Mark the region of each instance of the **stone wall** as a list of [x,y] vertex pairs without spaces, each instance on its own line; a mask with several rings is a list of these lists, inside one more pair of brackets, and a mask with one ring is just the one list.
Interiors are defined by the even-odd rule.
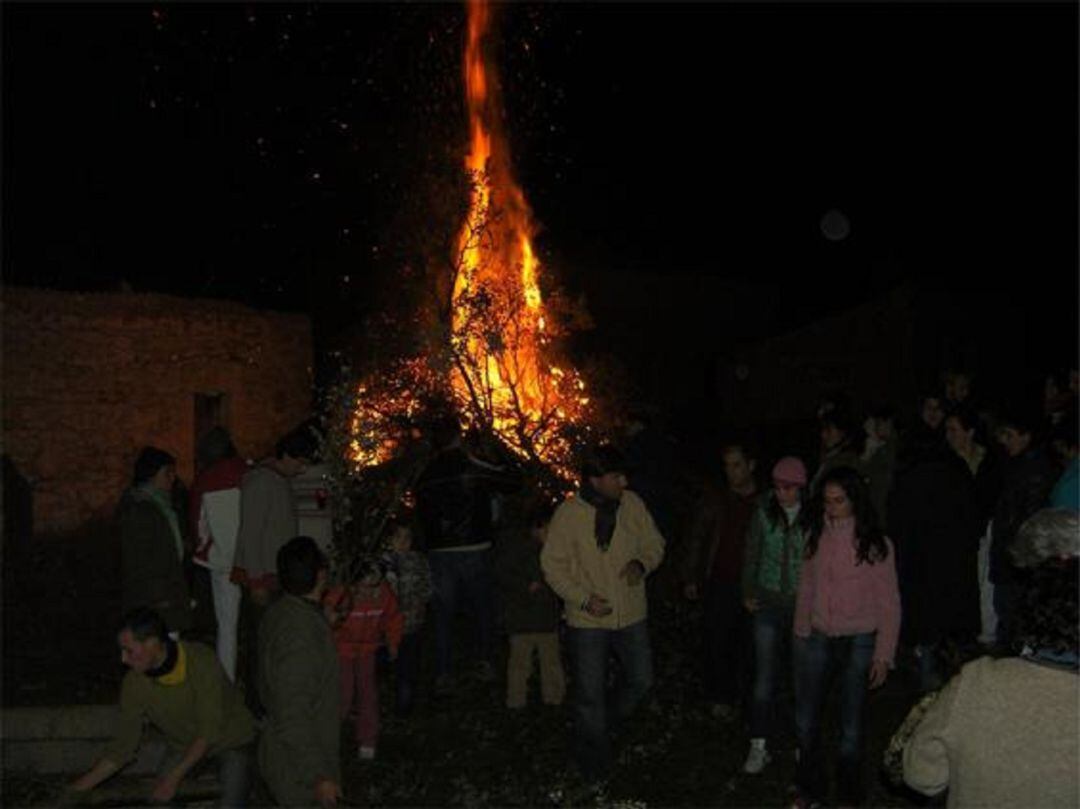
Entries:
[[91,519],[110,515],[130,477],[133,461],[140,447],[153,443],[177,456],[180,476],[190,484],[197,431],[215,420],[229,429],[241,454],[257,458],[270,450],[278,437],[310,415],[313,359],[310,321],[306,315],[259,311],[231,302],[134,293],[75,293],[4,287],[0,304],[2,321],[3,451],[33,486],[34,533],[71,530]]

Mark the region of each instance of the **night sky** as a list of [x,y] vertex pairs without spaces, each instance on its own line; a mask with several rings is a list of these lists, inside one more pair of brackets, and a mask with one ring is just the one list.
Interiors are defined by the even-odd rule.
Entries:
[[[642,315],[622,303],[642,275],[702,276],[775,288],[770,324],[804,322],[877,294],[905,280],[962,291],[996,289],[1051,312],[1060,329],[1045,336],[1075,338],[1077,274],[1077,4],[1016,4],[512,4],[501,14],[499,60],[511,146],[519,177],[541,225],[539,252],[563,286],[586,294],[599,326]],[[460,72],[464,8],[458,5],[77,4],[3,4],[3,274],[7,283],[88,290],[120,288],[228,298],[268,307],[310,311],[323,338],[376,307],[402,258],[398,245],[442,176],[460,164],[465,131]],[[847,239],[828,241],[818,225],[829,209],[841,209],[852,224]],[[715,323],[720,341],[747,335],[729,333]],[[702,301],[686,302],[700,316]]]

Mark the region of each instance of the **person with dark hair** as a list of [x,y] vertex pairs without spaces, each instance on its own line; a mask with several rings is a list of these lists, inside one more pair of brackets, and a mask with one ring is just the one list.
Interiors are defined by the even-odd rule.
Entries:
[[702,599],[702,656],[705,697],[715,718],[728,721],[734,718],[737,707],[741,702],[750,655],[747,633],[747,615],[743,605],[740,584],[746,535],[757,501],[756,460],[743,444],[731,443],[721,451],[726,487],[710,482],[706,487],[695,509],[682,562],[683,595],[690,600]]
[[898,445],[894,408],[889,403],[882,403],[877,405],[870,410],[863,426],[865,436],[864,447],[860,455],[858,468],[865,478],[870,491],[871,499],[880,524],[887,524],[888,514],[888,497],[892,487],[896,464]]
[[434,592],[432,601],[436,654],[435,694],[445,697],[453,692],[452,660],[453,622],[460,608],[467,605],[472,611],[472,626],[475,632],[475,675],[483,682],[492,682],[496,676],[491,661],[494,608],[494,587],[491,556],[494,538],[492,500],[496,492],[512,490],[518,484],[505,467],[480,459],[467,450],[456,419],[448,417],[438,421],[433,429],[436,453],[419,477],[415,488],[416,508],[426,545]]
[[935,389],[927,391],[919,398],[918,407],[918,414],[922,427],[939,437],[942,435],[944,422],[946,414],[946,399],[942,392]]
[[1057,476],[1052,462],[1038,441],[1040,418],[1035,409],[1021,404],[1007,410],[1001,415],[998,425],[998,440],[1007,454],[1002,471],[1002,486],[993,517],[990,552],[990,579],[994,585],[994,605],[997,616],[997,643],[1004,648],[1010,646],[1013,639],[1016,589],[1014,568],[1008,557],[1008,550],[1024,520],[1045,506]]
[[816,471],[810,482],[810,489],[812,493],[817,491],[824,477],[833,469],[840,466],[858,467],[861,460],[856,442],[854,418],[846,403],[846,397],[838,400],[836,406],[820,409],[818,418],[820,441],[820,460]]
[[317,449],[310,433],[305,430],[296,430],[278,440],[274,456],[265,459],[244,474],[240,484],[240,517],[230,580],[242,586],[240,633],[239,674],[245,684],[249,704],[257,713],[261,712],[254,686],[257,667],[255,655],[259,625],[269,605],[279,588],[276,572],[276,558],[280,548],[299,533],[298,517],[290,479],[302,473],[310,463]]
[[1049,503],[1051,507],[1071,509],[1075,511],[1080,510],[1080,443],[1078,436],[1077,414],[1074,406],[1071,413],[1065,416],[1054,429],[1051,437],[1052,445],[1062,464],[1063,469],[1051,492]]
[[619,451],[606,444],[590,450],[583,463],[579,493],[566,499],[554,513],[540,557],[541,569],[549,585],[563,601],[574,670],[575,733],[574,758],[585,779],[603,779],[611,763],[606,694],[609,655],[616,656],[623,676],[613,702],[616,722],[628,718],[653,683],[652,664],[648,634],[645,578],[661,564],[665,543],[642,500],[627,488],[626,463]]
[[754,673],[750,717],[750,749],[742,770],[750,775],[760,773],[771,759],[767,749],[767,739],[775,733],[776,716],[775,703],[780,679],[787,668],[782,651],[788,647],[792,630],[795,595],[804,551],[803,532],[799,520],[807,479],[806,469],[801,460],[791,455],[777,461],[772,470],[772,488],[759,501],[748,529],[742,571],[741,588],[745,606],[751,616],[754,656]]
[[266,714],[259,745],[259,768],[276,802],[281,806],[335,806],[341,797],[340,736],[340,682],[337,655],[332,633],[321,604],[327,581],[327,560],[313,539],[300,536],[287,541],[276,553],[276,573],[283,594],[268,609],[259,629],[258,666],[259,695]]
[[526,706],[528,681],[533,669],[532,660],[534,649],[538,657],[542,701],[548,705],[561,705],[565,694],[565,678],[560,657],[558,631],[561,610],[558,598],[545,581],[540,567],[540,554],[546,539],[553,508],[548,501],[540,501],[532,506],[527,527],[502,541],[495,560],[495,571],[503,607],[504,624],[509,636],[510,651],[507,666],[506,706],[512,710]]
[[395,711],[400,717],[412,713],[419,676],[422,639],[421,631],[425,620],[427,605],[432,595],[431,572],[426,556],[414,548],[412,531],[408,521],[399,518],[388,526],[388,550],[385,557],[388,567],[388,579],[395,592],[404,620],[403,634],[395,668]]
[[921,692],[940,688],[942,675],[939,659],[947,648],[970,649],[979,634],[980,622],[977,557],[982,533],[973,478],[960,458],[929,431],[917,431],[904,446],[889,503],[888,531],[896,546],[903,619],[902,640],[913,649]]
[[147,608],[137,608],[124,615],[117,637],[123,663],[129,669],[121,686],[119,726],[115,737],[100,760],[69,787],[73,797],[85,794],[133,760],[138,749],[145,721],[156,726],[165,736],[174,750],[150,796],[153,802],[169,802],[188,773],[204,759],[217,759],[222,790],[221,807],[244,807],[249,789],[251,748],[255,735],[254,721],[237,690],[230,683],[211,649],[195,642],[173,640],[161,615]]
[[1080,521],[1075,511],[1045,508],[1023,522],[1009,551],[1019,571],[1015,639],[1019,656],[1000,658],[986,656],[967,664],[933,700],[903,750],[904,781],[915,790],[934,796],[948,789],[947,806],[1044,807],[1075,807],[1080,805],[1080,694],[1078,690],[1078,654],[1080,650],[1080,617],[1077,582],[1080,547]]
[[179,516],[173,506],[172,497],[173,486],[176,479],[175,457],[160,449],[148,446],[141,450],[134,464],[133,485],[122,496],[117,512],[121,542],[122,598],[124,610],[140,607],[151,607],[163,616],[172,630],[178,633],[189,630],[192,625],[191,599],[183,565],[185,550]]
[[813,494],[803,519],[806,541],[805,559],[801,568],[794,617],[794,651],[798,756],[796,788],[800,801],[824,801],[826,790],[824,762],[821,747],[821,713],[827,701],[829,673],[836,669],[840,682],[840,739],[837,766],[840,803],[859,805],[865,797],[862,768],[863,709],[867,690],[882,686],[894,659],[900,626],[900,602],[892,543],[878,527],[867,487],[855,469],[840,466],[824,476],[819,490]]
[[188,516],[192,533],[198,539],[192,561],[197,565],[206,568],[209,573],[216,624],[216,649],[226,673],[232,681],[236,681],[237,640],[241,598],[241,589],[231,578],[240,518],[241,481],[249,466],[238,454],[225,427],[215,426],[200,441],[196,450],[200,468],[190,490]]
[[997,455],[983,443],[981,421],[975,411],[968,406],[960,405],[950,411],[945,420],[945,436],[947,445],[962,461],[974,484],[976,507],[976,530],[978,534],[977,579],[979,588],[980,622],[979,643],[992,644],[996,636],[996,613],[993,606],[993,585],[989,578],[990,566],[990,535],[989,526],[1000,489],[1000,463]]
[[942,384],[944,395],[944,402],[947,412],[960,407],[971,407],[972,387],[975,378],[970,371],[959,367],[952,367],[946,369],[942,374]]

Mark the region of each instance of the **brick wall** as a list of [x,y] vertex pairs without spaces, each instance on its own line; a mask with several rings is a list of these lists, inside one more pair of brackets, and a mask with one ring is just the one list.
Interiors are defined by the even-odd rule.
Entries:
[[181,478],[191,483],[196,435],[196,397],[219,397],[221,422],[228,427],[241,454],[258,458],[270,450],[279,435],[309,416],[312,387],[312,337],[308,316],[259,311],[234,303],[151,294],[113,293],[74,293],[4,287],[0,304],[2,322],[3,450],[33,486],[35,533],[73,529],[92,518],[110,515],[128,481],[138,448],[151,443],[176,455]]

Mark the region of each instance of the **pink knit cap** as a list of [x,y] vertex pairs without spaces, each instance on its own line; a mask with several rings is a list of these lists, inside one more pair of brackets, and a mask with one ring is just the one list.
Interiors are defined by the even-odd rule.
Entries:
[[807,475],[805,467],[802,461],[796,457],[788,456],[779,460],[772,469],[772,479],[777,482],[793,484],[800,486],[805,486],[807,482]]

